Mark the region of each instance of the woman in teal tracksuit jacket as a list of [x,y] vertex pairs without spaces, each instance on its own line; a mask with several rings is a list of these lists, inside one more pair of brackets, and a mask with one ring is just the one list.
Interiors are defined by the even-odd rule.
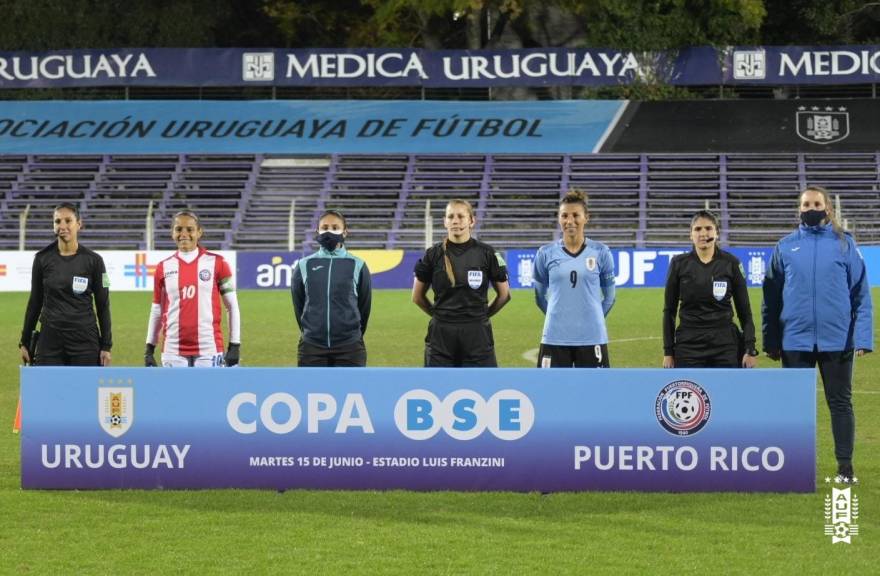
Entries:
[[818,364],[830,413],[840,481],[851,481],[854,477],[852,463],[855,422],[851,399],[853,357],[862,355],[873,350],[872,300],[865,265],[852,236],[842,231],[833,218],[828,192],[824,188],[811,186],[800,194],[800,227],[776,244],[763,286],[763,344],[768,356],[775,361],[781,358],[783,367],[812,368]]
[[348,232],[344,216],[336,210],[327,210],[319,218],[317,241],[321,247],[318,252],[299,260],[295,268],[291,288],[296,321],[301,331],[301,337],[298,348],[298,366],[320,367],[335,366],[365,366],[367,356],[363,339],[371,309],[371,276],[365,262],[347,251],[343,244]]

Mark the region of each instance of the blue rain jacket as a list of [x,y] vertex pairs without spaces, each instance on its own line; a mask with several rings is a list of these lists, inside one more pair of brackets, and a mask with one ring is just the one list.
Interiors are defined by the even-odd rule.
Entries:
[[763,344],[765,350],[814,351],[847,351],[855,349],[873,350],[873,325],[871,293],[864,262],[852,237],[847,233],[840,237],[829,224],[809,227],[802,224],[798,229],[779,241],[775,248],[763,284]]

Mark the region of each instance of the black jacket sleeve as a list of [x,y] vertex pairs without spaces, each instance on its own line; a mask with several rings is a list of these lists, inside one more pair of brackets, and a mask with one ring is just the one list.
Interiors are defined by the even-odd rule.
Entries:
[[30,342],[32,333],[36,326],[43,304],[43,284],[42,267],[40,263],[40,256],[35,254],[32,270],[32,284],[28,302],[25,314],[23,327],[20,341],[20,345],[28,346]]
[[755,349],[756,336],[755,335],[755,327],[750,304],[747,284],[743,273],[741,264],[735,263],[737,269],[732,272],[733,284],[733,299],[736,312],[743,333],[745,348],[748,351]]
[[361,334],[365,334],[371,310],[371,275],[366,264],[364,264],[361,269],[358,284],[358,306],[360,314]]
[[305,301],[305,289],[303,277],[301,273],[300,266],[296,264],[291,285],[291,289],[295,320],[296,320],[299,330],[302,331],[301,317],[303,313]]
[[679,302],[679,260],[673,258],[668,271],[664,294],[663,325],[664,356],[674,356],[675,325]]
[[500,282],[504,282],[508,281],[508,272],[506,264],[501,258],[500,253],[496,252],[493,248],[489,247],[488,261],[488,274],[490,279],[493,283]]
[[414,268],[414,276],[420,281],[428,285],[430,285],[432,281],[435,255],[439,248],[433,246],[427,249],[425,253],[416,264]]
[[98,256],[92,279],[93,293],[100,332],[100,347],[102,351],[110,351],[112,348],[112,336],[109,286],[105,285],[106,268],[103,259]]

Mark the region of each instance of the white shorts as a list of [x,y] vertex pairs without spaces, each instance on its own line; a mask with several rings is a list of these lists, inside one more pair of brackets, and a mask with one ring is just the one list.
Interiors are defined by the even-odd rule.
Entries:
[[223,352],[212,355],[192,356],[182,356],[175,354],[171,354],[162,352],[161,357],[162,367],[217,367],[225,365]]

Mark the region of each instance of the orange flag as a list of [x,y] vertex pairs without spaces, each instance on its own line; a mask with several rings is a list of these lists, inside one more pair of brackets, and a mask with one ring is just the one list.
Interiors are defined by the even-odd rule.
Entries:
[[21,398],[19,397],[15,416],[13,426],[13,433],[19,433],[21,429]]

